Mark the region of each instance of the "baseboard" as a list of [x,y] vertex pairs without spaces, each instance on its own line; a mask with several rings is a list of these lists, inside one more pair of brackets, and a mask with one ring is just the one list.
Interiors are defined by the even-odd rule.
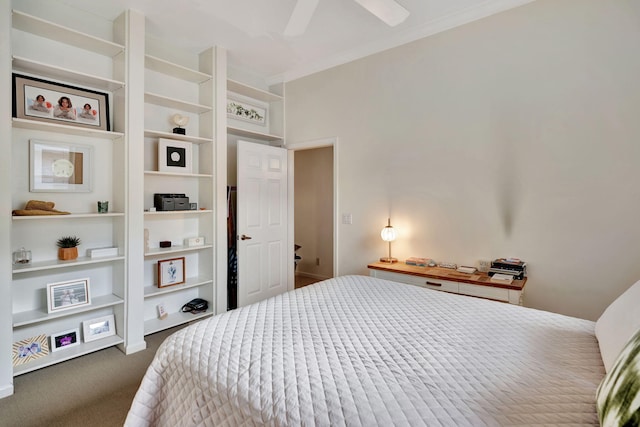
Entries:
[[120,350],[122,350],[126,355],[132,354],[141,351],[145,350],[147,347],[146,341],[142,341],[142,342],[135,345],[129,345]]
[[316,279],[321,280],[325,280],[331,278],[331,277],[320,275],[312,273],[302,272],[296,272],[295,275],[297,276],[301,276]]
[[14,388],[12,384],[11,384],[9,385],[8,385],[0,387],[0,398],[4,398],[10,396],[14,394]]

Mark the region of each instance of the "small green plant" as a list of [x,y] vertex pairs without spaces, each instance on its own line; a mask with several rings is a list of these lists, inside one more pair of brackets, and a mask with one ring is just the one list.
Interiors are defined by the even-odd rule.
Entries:
[[58,239],[56,243],[59,248],[70,248],[77,247],[81,242],[80,238],[73,236],[65,236],[67,237],[62,237]]

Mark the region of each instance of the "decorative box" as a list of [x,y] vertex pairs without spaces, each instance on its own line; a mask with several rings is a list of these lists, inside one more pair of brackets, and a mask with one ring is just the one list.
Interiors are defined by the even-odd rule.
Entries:
[[200,236],[201,237],[187,238],[184,242],[185,246],[190,247],[204,246],[205,242],[205,241],[204,237]]

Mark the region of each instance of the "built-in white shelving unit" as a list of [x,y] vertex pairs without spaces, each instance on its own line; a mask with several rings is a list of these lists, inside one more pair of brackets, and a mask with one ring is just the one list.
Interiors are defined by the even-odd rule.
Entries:
[[[114,335],[104,339],[87,342],[81,333],[76,337],[80,345],[52,352],[52,341],[48,341],[49,350],[42,348],[38,357],[24,363],[13,351],[12,375],[18,375],[107,347],[124,343],[126,335],[124,310],[127,284],[125,275],[127,222],[125,196],[127,190],[121,164],[127,154],[127,130],[123,124],[124,109],[119,107],[126,104],[125,60],[126,47],[114,40],[125,40],[126,15],[122,15],[114,22],[112,40],[72,29],[67,26],[14,9],[11,13],[11,53],[0,51],[11,59],[11,72],[49,81],[106,92],[111,105],[110,131],[89,128],[56,121],[35,121],[13,117],[7,133],[12,172],[11,193],[4,198],[11,200],[11,209],[22,209],[28,200],[54,201],[56,209],[70,211],[71,215],[13,216],[10,221],[10,252],[23,247],[32,250],[33,258],[29,264],[12,265],[8,291],[12,302],[11,319],[11,337],[1,342],[15,343],[41,335],[49,336],[72,328],[81,331],[83,322],[109,315],[115,317]],[[85,160],[82,166],[90,169],[92,187],[90,192],[68,193],[60,192],[32,193],[29,186],[29,140],[35,140],[84,145],[91,147],[95,161]],[[50,311],[47,300],[47,284],[71,282],[87,278],[89,283],[89,304],[61,311]],[[62,261],[57,259],[56,239],[64,236],[76,236],[81,239],[80,256],[76,260]],[[118,247],[119,255],[100,258],[85,257],[83,251],[97,247]],[[97,200],[109,200],[111,213],[97,214]],[[67,61],[67,57],[82,57],[88,62]],[[51,55],[57,48],[65,51],[64,55]],[[86,68],[93,58],[98,65]]]
[[241,101],[245,100],[251,103],[263,107],[267,109],[267,122],[263,127],[262,125],[236,119],[231,116],[228,117],[227,132],[232,135],[243,138],[247,138],[271,142],[284,140],[284,97],[277,93],[264,90],[248,85],[232,79],[227,79],[227,89],[229,97]]
[[[145,90],[144,201],[144,226],[148,233],[147,247],[144,252],[144,335],[213,315],[215,298],[214,275],[214,235],[215,166],[214,147],[215,123],[213,62],[215,56],[212,48],[198,56],[197,61],[199,69],[194,69],[150,54],[145,55]],[[191,170],[174,166],[170,172],[161,170],[158,150],[160,139],[176,142],[181,148],[186,144]],[[154,197],[155,193],[184,194],[198,207],[191,210],[168,211],[154,210]],[[158,269],[159,261],[175,260],[185,265],[185,276],[183,281],[174,285],[159,287]],[[182,305],[195,298],[203,298],[209,302],[210,308],[204,313],[193,314],[181,312]],[[170,132],[171,118],[176,113],[189,118],[185,135]],[[185,239],[203,237],[205,244],[200,246],[187,246]],[[169,315],[163,319],[159,319],[157,308],[161,303]],[[171,241],[171,247],[161,248],[158,243],[162,241]]]
[[[5,155],[0,161],[0,195],[9,202],[0,206],[0,264],[0,275],[0,398],[13,394],[13,377],[115,345],[127,354],[145,349],[145,335],[208,317],[221,308],[216,299],[220,279],[226,277],[226,266],[216,267],[227,255],[224,247],[217,249],[225,240],[224,181],[226,153],[224,98],[226,93],[226,51],[215,47],[190,55],[181,51],[176,61],[173,49],[164,45],[153,55],[147,54],[144,16],[136,11],[125,11],[111,23],[60,3],[12,3],[21,10],[11,10],[12,2],[0,3],[0,39],[11,43],[0,43],[0,85],[3,93],[11,93],[12,73],[52,82],[105,93],[109,101],[109,130],[89,128],[54,120],[38,121],[15,117],[11,96],[0,101],[0,147]],[[90,146],[93,159],[89,164],[92,188],[87,192],[57,192],[35,193],[30,191],[29,140]],[[12,361],[14,343],[45,335],[49,346],[52,334],[78,328],[80,345],[41,355],[23,364]],[[89,280],[90,303],[57,312],[48,309],[47,284]],[[192,164],[191,171],[162,171],[158,166],[158,140],[166,139],[189,145]],[[185,259],[185,282],[165,287],[157,287],[157,263],[168,258]],[[185,193],[198,208],[186,211],[151,212],[154,193]],[[82,335],[84,321],[114,315],[115,335],[87,342]],[[69,215],[13,216],[11,211],[23,209],[28,200],[50,201]],[[67,235],[80,237],[79,257],[69,261],[58,260],[56,239]],[[209,300],[209,309],[201,314],[182,313],[180,308],[193,297]],[[11,254],[23,247],[32,251],[32,262],[13,266]],[[173,133],[172,115],[181,114],[189,118],[186,135]],[[118,247],[116,255],[93,258],[85,251],[105,247]],[[186,247],[185,238],[204,237],[204,245]],[[97,213],[97,201],[109,201],[109,213]],[[164,304],[169,317],[158,319],[157,304]],[[159,240],[171,240],[171,248],[159,248]],[[148,248],[144,248],[145,228],[149,234]]]

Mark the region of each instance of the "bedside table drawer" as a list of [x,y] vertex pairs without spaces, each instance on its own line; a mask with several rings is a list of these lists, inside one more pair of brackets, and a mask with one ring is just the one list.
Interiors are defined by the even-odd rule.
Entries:
[[398,282],[447,292],[458,293],[458,283],[440,279],[436,279],[421,277],[410,275],[390,272],[377,270],[370,270],[370,276]]
[[500,301],[509,302],[509,290],[507,289],[498,288],[487,286],[476,285],[464,283],[459,283],[459,293],[461,294],[479,297],[496,300]]

